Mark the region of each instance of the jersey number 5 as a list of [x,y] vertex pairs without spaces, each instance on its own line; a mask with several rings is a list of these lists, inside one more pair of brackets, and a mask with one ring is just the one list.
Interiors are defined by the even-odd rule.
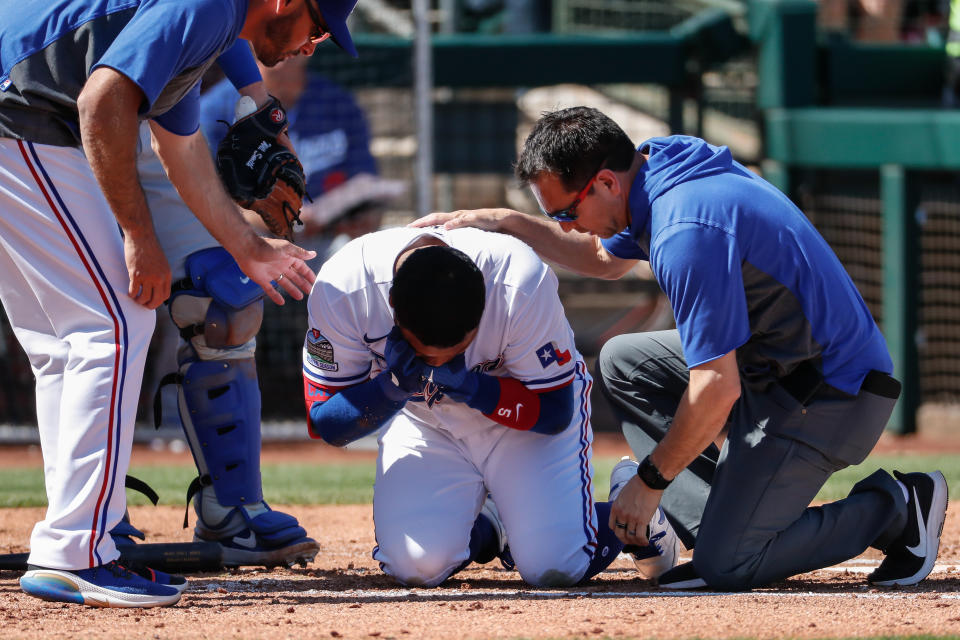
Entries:
[[[513,411],[507,408],[499,408],[497,412],[498,416],[509,419],[512,415]],[[516,405],[516,416],[515,421],[519,422],[520,414],[520,410],[524,404],[518,402]]]

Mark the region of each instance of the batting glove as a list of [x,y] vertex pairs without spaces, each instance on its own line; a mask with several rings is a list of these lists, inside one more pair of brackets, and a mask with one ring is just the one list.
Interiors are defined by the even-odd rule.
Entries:
[[398,327],[394,327],[387,338],[384,355],[388,369],[376,379],[390,399],[398,400],[405,399],[417,393],[422,392],[425,382],[426,364],[416,356],[415,351],[403,337]]
[[432,381],[439,386],[445,395],[456,401],[470,405],[475,399],[479,390],[481,374],[466,369],[464,354],[461,353],[445,364],[438,367],[430,367],[429,370],[432,375]]

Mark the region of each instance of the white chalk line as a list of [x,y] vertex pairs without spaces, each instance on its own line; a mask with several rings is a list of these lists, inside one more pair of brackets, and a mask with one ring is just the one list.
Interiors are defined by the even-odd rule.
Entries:
[[[756,598],[835,598],[908,600],[920,598],[925,600],[946,599],[960,599],[960,592],[935,593],[927,592],[905,593],[863,593],[756,591],[735,593],[707,591],[552,591],[489,589],[448,590],[436,589],[419,591],[409,590],[323,590],[311,589],[297,592],[297,596],[306,596],[350,600],[360,599],[389,601],[396,600],[469,600],[488,599],[492,597],[512,597],[528,599],[590,598],[595,599],[628,598],[683,598],[695,597]],[[218,583],[205,585],[207,592],[222,589],[228,592],[255,591],[249,583]]]
[[[474,600],[502,597],[534,599],[591,598],[597,599],[632,598],[736,597],[791,598],[834,598],[907,600],[921,598],[926,600],[945,599],[960,599],[960,592],[874,592],[866,593],[806,591],[802,592],[782,591],[719,592],[713,591],[617,591],[494,589],[393,589],[387,590],[365,589],[333,590],[310,589],[296,592],[298,596],[351,600],[357,599],[391,601],[404,600]],[[290,589],[296,585],[294,581],[268,579],[247,581],[216,581],[200,585],[196,591],[222,591],[228,593],[273,592]],[[870,588],[863,584],[862,589]]]

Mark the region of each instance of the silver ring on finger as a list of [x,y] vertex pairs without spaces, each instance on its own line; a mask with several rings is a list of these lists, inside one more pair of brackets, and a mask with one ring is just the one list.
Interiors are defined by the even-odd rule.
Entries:
[[284,275],[282,272],[276,279],[277,284],[278,283],[283,279]]
[[623,522],[616,521],[615,524],[616,528],[622,529],[626,529],[626,523],[621,523]]
[[631,531],[628,531],[627,534],[631,536],[635,536],[637,533],[637,531],[635,530]]

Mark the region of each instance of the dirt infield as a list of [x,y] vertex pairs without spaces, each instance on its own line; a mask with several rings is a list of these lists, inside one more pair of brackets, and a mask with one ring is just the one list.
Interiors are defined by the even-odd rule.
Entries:
[[[869,553],[843,569],[806,574],[762,590],[740,595],[676,595],[657,591],[650,582],[639,580],[624,557],[587,586],[563,590],[536,590],[526,587],[514,572],[473,565],[437,589],[403,590],[381,573],[369,555],[374,544],[371,506],[290,507],[322,544],[321,556],[307,569],[271,570],[253,569],[191,576],[189,589],[175,608],[144,610],[101,610],[42,602],[20,593],[15,572],[0,572],[0,638],[89,638],[104,640],[128,638],[239,638],[290,637],[387,639],[392,638],[624,638],[826,637],[899,634],[960,634],[960,517],[950,514],[945,531],[940,563],[934,574],[920,586],[896,590],[867,588],[862,574],[878,557]],[[132,520],[146,530],[149,540],[187,541],[189,534],[178,527],[183,511],[174,507],[132,509]],[[0,548],[19,551],[41,509],[23,509],[1,513]]]
[[[561,590],[530,589],[515,574],[490,565],[469,567],[437,589],[402,589],[381,573],[369,554],[375,543],[370,505],[346,506],[280,507],[296,515],[323,547],[316,561],[306,569],[254,569],[190,576],[190,586],[177,607],[151,610],[103,610],[41,602],[19,591],[16,572],[0,571],[0,638],[94,638],[104,640],[127,638],[362,638],[370,640],[429,638],[620,638],[845,637],[875,635],[960,634],[960,516],[948,513],[938,565],[928,580],[915,588],[877,589],[866,586],[864,575],[880,558],[872,551],[839,568],[810,573],[747,594],[673,594],[657,590],[650,582],[640,580],[624,557],[587,586]],[[133,507],[132,521],[147,533],[148,541],[188,541],[191,533],[180,528],[183,510],[176,507]],[[0,510],[0,552],[25,551],[32,523],[42,516],[42,508]],[[618,452],[616,443],[597,443],[603,456]],[[350,456],[370,456],[370,452],[346,453]]]

